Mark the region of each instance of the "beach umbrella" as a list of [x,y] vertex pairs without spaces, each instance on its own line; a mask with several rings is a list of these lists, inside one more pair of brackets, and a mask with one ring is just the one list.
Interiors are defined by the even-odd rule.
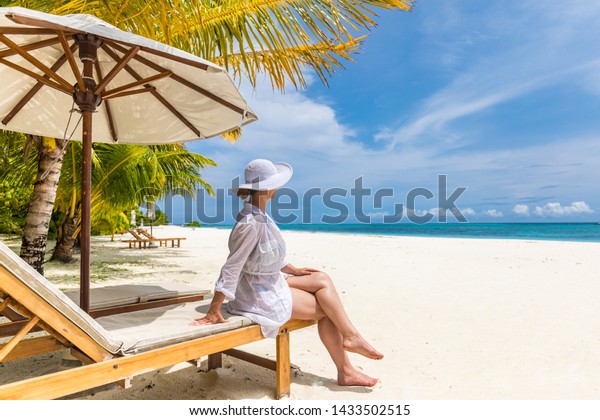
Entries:
[[[172,143],[207,138],[233,130],[257,119],[224,69],[214,64],[172,47],[119,29],[91,15],[57,16],[18,7],[8,7],[0,9],[0,128],[29,134],[83,141],[82,205],[80,242],[81,252],[80,305],[84,310],[89,311],[90,226],[90,207],[92,142],[150,144]],[[81,114],[81,130],[66,133],[74,111]]]

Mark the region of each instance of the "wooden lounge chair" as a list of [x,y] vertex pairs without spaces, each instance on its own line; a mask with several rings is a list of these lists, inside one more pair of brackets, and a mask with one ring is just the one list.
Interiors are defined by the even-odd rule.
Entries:
[[128,229],[129,233],[131,233],[134,237],[134,239],[132,239],[122,240],[122,242],[128,243],[130,249],[131,248],[148,248],[149,245],[151,241],[151,239],[143,237],[137,233],[134,229]]
[[[202,356],[209,356],[209,368],[218,366],[220,353],[229,351],[235,347],[263,339],[260,327],[242,316],[228,316],[228,322],[200,327],[188,326],[189,320],[206,312],[208,305],[191,302],[137,311],[133,317],[129,312],[94,319],[84,312],[69,298],[0,242],[0,311],[10,308],[28,319],[7,343],[0,345],[0,362],[27,357],[64,348],[70,349],[71,354],[83,362],[82,366],[11,383],[0,385],[0,399],[54,399],[115,382],[124,385],[134,376],[183,362],[197,362]],[[276,341],[276,361],[265,360],[236,350],[232,355],[274,369],[276,373],[276,398],[288,395],[290,390],[289,332],[315,323],[311,321],[291,320],[281,328]],[[36,325],[47,334],[33,337],[28,334]]]
[[159,246],[166,246],[169,241],[171,242],[171,247],[181,247],[181,241],[187,239],[184,237],[158,238],[157,238],[152,235],[146,230],[142,228],[137,228],[137,232],[147,239],[148,239],[152,242],[159,242]]

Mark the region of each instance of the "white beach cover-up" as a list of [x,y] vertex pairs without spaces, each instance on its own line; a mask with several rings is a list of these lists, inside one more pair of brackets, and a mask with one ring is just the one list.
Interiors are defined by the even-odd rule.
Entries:
[[286,265],[285,258],[286,247],[281,232],[270,216],[251,204],[246,202],[229,237],[229,255],[221,271],[214,290],[223,293],[228,300],[227,311],[231,313],[245,316],[260,325],[263,335],[267,338],[275,338],[281,325],[290,319],[292,310],[292,301],[291,292],[281,269]]

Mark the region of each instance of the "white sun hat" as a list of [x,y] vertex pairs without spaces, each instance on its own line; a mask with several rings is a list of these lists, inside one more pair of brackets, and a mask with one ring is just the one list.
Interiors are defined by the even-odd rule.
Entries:
[[293,171],[292,167],[288,164],[283,162],[274,163],[265,159],[255,159],[248,164],[244,171],[244,179],[245,183],[239,185],[235,190],[242,189],[247,189],[261,191],[265,191],[279,188],[286,184],[291,178]]

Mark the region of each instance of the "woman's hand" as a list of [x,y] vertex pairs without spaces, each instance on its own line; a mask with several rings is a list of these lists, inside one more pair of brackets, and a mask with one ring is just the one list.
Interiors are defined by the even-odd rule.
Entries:
[[192,322],[189,325],[195,326],[204,325],[223,323],[227,322],[222,315],[220,311],[209,310],[204,317],[197,318]]
[[195,326],[212,324],[223,323],[227,322],[222,315],[221,311],[221,307],[224,301],[225,297],[222,292],[216,292],[212,300],[208,311],[204,317],[195,318],[189,325]]
[[299,276],[310,275],[310,274],[316,272],[317,272],[321,271],[313,268],[303,267],[305,268],[296,268],[296,270],[292,273],[291,274],[295,276]]
[[294,276],[299,276],[310,275],[310,274],[315,272],[319,272],[320,270],[315,269],[306,267],[302,268],[297,268],[290,264],[289,263],[280,270],[284,273]]

